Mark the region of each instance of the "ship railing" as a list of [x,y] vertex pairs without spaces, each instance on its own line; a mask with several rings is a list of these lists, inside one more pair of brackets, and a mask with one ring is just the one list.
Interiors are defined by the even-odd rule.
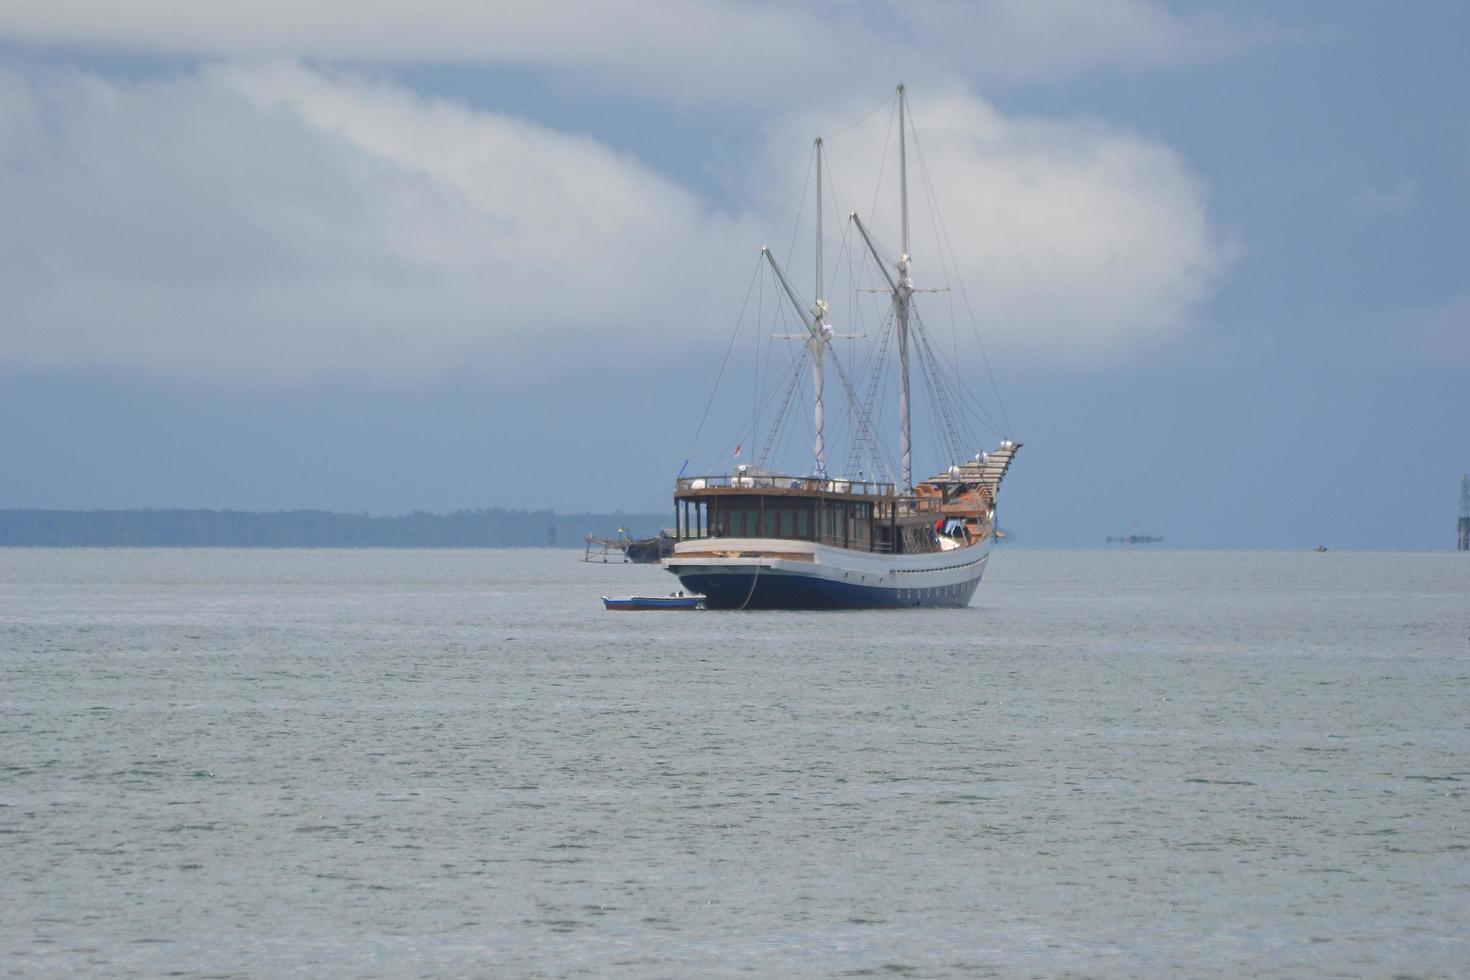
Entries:
[[943,500],[938,497],[905,497],[895,502],[897,516],[904,517],[923,515],[934,515],[942,513],[943,507]]
[[893,496],[895,489],[895,484],[868,481],[787,476],[767,474],[736,474],[695,477],[681,477],[676,482],[676,491],[695,491],[712,488],[765,489],[775,489],[877,496]]

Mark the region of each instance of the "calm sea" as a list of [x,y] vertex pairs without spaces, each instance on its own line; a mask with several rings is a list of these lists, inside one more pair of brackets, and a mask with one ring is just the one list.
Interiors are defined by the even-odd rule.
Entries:
[[19,976],[854,976],[1437,977],[1470,973],[1470,554],[1037,552],[1000,549],[971,609],[867,613],[604,613],[597,596],[677,586],[655,567],[582,564],[574,551],[0,551],[0,971]]

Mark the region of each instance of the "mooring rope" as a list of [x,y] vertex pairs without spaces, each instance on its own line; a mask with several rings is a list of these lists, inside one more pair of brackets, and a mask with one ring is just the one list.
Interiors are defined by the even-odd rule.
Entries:
[[744,611],[751,600],[759,577],[759,571],[761,566],[758,563],[755,567],[755,572],[752,577],[752,584],[745,600],[736,611]]

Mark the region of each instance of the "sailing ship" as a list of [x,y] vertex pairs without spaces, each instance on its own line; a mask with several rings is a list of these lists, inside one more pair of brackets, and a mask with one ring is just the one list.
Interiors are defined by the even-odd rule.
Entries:
[[[905,88],[897,86],[901,251],[886,262],[872,232],[856,213],[850,213],[853,249],[882,274],[873,281],[889,299],[882,337],[896,348],[899,467],[891,479],[870,479],[859,469],[839,477],[828,474],[823,396],[828,358],[841,379],[855,433],[849,468],[860,460],[855,448],[867,445],[876,468],[884,469],[871,414],[873,383],[866,401],[859,398],[835,351],[822,269],[822,139],[816,139],[816,300],[805,304],[768,248],[760,251],[803,330],[791,339],[803,339],[811,370],[813,449],[811,472],[794,476],[760,464],[738,465],[726,474],[676,478],[674,497],[676,520],[673,553],[661,561],[688,591],[702,594],[709,609],[803,609],[967,606],[983,576],[997,532],[996,505],[999,489],[1021,444],[1006,436],[993,450],[957,458],[960,441],[949,412],[954,386],[938,376],[939,363],[917,317],[911,273]],[[913,481],[910,382],[911,346],[926,366],[925,387],[931,398],[940,400],[952,458],[937,476]],[[800,383],[797,369],[790,391]]]

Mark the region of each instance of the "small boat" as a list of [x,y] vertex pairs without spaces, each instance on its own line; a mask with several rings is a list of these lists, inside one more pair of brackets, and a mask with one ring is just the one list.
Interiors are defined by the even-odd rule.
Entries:
[[705,595],[679,593],[663,596],[601,597],[605,608],[609,610],[691,609],[704,609]]

